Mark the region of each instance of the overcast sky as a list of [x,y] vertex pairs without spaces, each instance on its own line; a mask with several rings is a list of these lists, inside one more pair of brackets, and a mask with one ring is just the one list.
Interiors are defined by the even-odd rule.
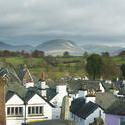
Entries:
[[86,43],[99,43],[115,45],[124,46],[125,48],[125,0],[0,0],[0,41],[12,44],[27,44],[36,45],[40,43],[44,42],[48,40],[60,38],[72,40],[80,45]]

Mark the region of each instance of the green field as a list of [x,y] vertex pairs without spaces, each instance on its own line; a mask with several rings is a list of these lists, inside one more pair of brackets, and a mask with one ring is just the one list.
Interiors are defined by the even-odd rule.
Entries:
[[[42,58],[31,58],[15,57],[11,57],[5,58],[1,57],[0,60],[0,67],[11,67],[11,66],[15,67],[19,67],[21,65],[26,65],[29,69],[32,75],[37,76],[35,77],[40,77],[42,72],[44,71],[46,73],[46,77],[49,78],[55,79],[58,78],[68,75],[68,74],[72,76],[84,76],[85,73],[86,75],[85,67],[86,61],[87,60],[82,57],[69,57],[71,58],[56,57],[48,59]],[[121,65],[121,64],[125,63],[125,57],[112,57],[112,59],[117,65]]]
[[85,74],[85,66],[84,68],[85,59],[84,59],[81,57],[64,58],[60,57],[55,57],[51,59],[50,57],[50,59],[36,58],[31,58],[15,57],[2,58],[4,57],[0,58],[0,67],[11,67],[11,66],[15,67],[19,67],[21,65],[26,65],[29,69],[31,73],[35,76],[40,77],[42,71],[46,72],[46,77],[48,78],[52,78],[54,79],[62,77],[69,74],[72,75],[79,76],[77,75],[82,76],[84,72]]
[[112,58],[115,63],[119,65],[124,64],[125,64],[125,56],[121,56],[123,57],[114,57]]

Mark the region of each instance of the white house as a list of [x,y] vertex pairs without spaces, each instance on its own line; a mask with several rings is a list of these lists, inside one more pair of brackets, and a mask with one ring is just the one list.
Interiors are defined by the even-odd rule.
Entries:
[[86,102],[87,101],[83,98],[78,98],[74,100],[73,100],[71,105],[70,112],[70,120],[74,121],[78,124],[75,125],[90,125],[88,124],[94,122],[94,118],[96,118],[100,117],[104,119],[105,119],[105,115],[103,110],[95,103],[91,102],[92,101]]
[[56,107],[61,107],[62,105],[62,103],[64,96],[68,95],[67,88],[67,86],[65,85],[57,85],[56,88],[56,92],[57,94],[49,101]]
[[13,92],[9,91],[6,96],[6,119],[7,125],[22,125],[20,124],[24,123],[25,117],[25,106],[24,102],[18,95]]
[[36,93],[33,91],[28,91],[25,96],[26,97],[22,99],[19,95],[14,93],[15,92],[8,91],[7,95],[6,96],[6,113],[7,125],[21,125],[22,123],[35,121],[48,120],[52,119],[52,114],[54,107],[53,105],[40,95]]

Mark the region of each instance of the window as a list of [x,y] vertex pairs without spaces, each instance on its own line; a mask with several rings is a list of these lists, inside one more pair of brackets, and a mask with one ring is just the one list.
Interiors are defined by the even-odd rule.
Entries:
[[39,112],[38,108],[39,109],[40,108],[36,107],[36,114],[40,113]]
[[44,113],[43,112],[43,107],[40,107],[40,114]]
[[31,114],[31,107],[28,107],[28,114]]
[[35,107],[32,107],[32,114],[36,113],[35,112]]
[[14,107],[12,107],[11,110],[11,114],[14,114]]
[[123,117],[121,118],[120,119],[120,125],[124,125],[125,123],[125,118]]
[[7,110],[7,114],[10,115],[10,107],[8,107]]
[[19,107],[19,114],[21,114],[22,116],[23,112],[23,107]]
[[28,115],[43,115],[43,106],[34,106],[32,107],[28,107]]
[[23,107],[7,107],[7,116],[17,116],[15,117],[19,116],[23,116]]
[[16,107],[15,110],[15,114],[18,115],[18,107]]

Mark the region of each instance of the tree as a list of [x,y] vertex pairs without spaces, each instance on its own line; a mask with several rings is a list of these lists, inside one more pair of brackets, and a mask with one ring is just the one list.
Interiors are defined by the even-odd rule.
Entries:
[[87,51],[85,51],[83,55],[84,58],[87,58],[89,55]]
[[102,52],[102,56],[107,58],[111,56],[110,55],[109,52]]
[[96,54],[93,54],[87,58],[87,62],[86,69],[89,75],[92,76],[93,80],[94,78],[94,81],[97,76],[100,77],[101,73],[102,65],[103,64],[102,61],[102,57],[100,55]]
[[120,56],[125,56],[125,51],[124,50],[120,52],[119,55]]
[[42,51],[36,50],[32,52],[32,57],[39,58],[45,57],[44,56],[44,52]]
[[121,72],[120,73],[120,69],[111,58],[102,58],[103,62],[102,69],[102,73],[101,73],[103,78],[110,79],[116,78],[120,76]]
[[68,51],[66,51],[63,53],[63,57],[69,57],[70,55]]
[[125,79],[125,64],[122,64],[120,67],[120,69],[122,73],[123,78]]

